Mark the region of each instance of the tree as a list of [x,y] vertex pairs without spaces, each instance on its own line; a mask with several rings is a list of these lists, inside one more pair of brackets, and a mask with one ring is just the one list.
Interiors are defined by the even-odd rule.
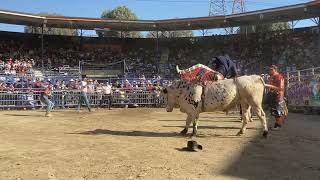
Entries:
[[[78,35],[78,31],[77,29],[63,28],[56,28],[46,27],[43,29],[43,33],[45,34],[52,35],[63,35],[76,36]],[[30,33],[41,34],[42,32],[42,27],[29,26],[25,26],[24,31],[26,33]],[[44,16],[61,16],[60,14],[52,13],[40,13],[37,15]]]
[[[179,31],[159,31],[159,38],[168,38],[185,37],[193,37],[193,32],[190,30],[183,30]],[[156,38],[157,36],[157,35],[156,31],[151,31],[145,36],[148,38]]]
[[[127,6],[119,6],[112,10],[106,10],[102,12],[101,18],[106,19],[126,20],[138,20],[138,18],[135,13],[130,10]],[[99,37],[122,37],[137,38],[142,37],[141,33],[132,31],[133,32],[122,31],[124,32],[115,31],[109,30],[111,31],[105,31],[97,30],[96,32]]]
[[260,32],[277,31],[286,30],[291,28],[288,22],[280,22],[278,23],[264,24],[260,25],[256,25],[255,28],[255,32]]
[[275,31],[279,31],[284,30],[291,29],[291,27],[289,23],[287,22],[279,22],[277,23],[273,23],[263,24],[248,26],[241,26],[239,30],[238,29],[238,33],[255,33],[264,32]]

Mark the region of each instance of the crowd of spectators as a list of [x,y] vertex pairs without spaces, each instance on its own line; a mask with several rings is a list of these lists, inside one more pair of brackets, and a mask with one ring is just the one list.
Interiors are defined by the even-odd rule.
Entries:
[[[108,79],[98,80],[83,78],[85,79],[81,80],[87,84],[87,91],[91,94],[99,92],[99,88],[105,85],[109,85],[113,87],[113,89],[121,90],[126,92],[137,91],[144,91],[153,92],[158,89],[162,86],[171,83],[170,81],[162,80],[160,76],[155,76],[152,78],[147,79],[143,74],[139,78],[135,79],[119,79],[121,78],[113,79]],[[50,84],[52,85],[54,91],[63,91],[70,90],[75,91],[80,89],[81,79],[71,79],[66,81],[58,79],[57,80],[51,79],[43,79],[37,78],[33,80],[31,77],[26,79],[22,80],[21,79],[15,82],[11,83],[0,82],[0,92],[4,93],[11,92],[24,92],[33,90],[34,91],[41,91]]]
[[170,50],[169,62],[173,64],[178,64],[184,67],[188,67],[197,63],[208,64],[208,63],[212,57],[227,54],[235,61],[241,74],[255,74],[266,73],[267,67],[271,64],[276,64],[280,68],[281,72],[288,71],[292,71],[319,66],[319,58],[320,53],[319,48],[319,29],[315,28],[306,28],[302,29],[299,29],[284,31],[271,32],[255,34],[241,34],[226,36],[202,37],[183,39],[175,43],[170,43],[168,47]]
[[159,46],[157,47],[154,40],[146,39],[118,39],[108,40],[97,38],[90,38],[51,36],[45,36],[44,50],[42,55],[39,37],[35,35],[30,34],[8,33],[4,32],[0,33],[1,40],[0,41],[0,66],[1,74],[24,74],[32,73],[32,66],[40,67],[42,62],[41,59],[43,54],[45,67],[56,68],[65,65],[78,66],[80,61],[106,65],[121,61],[126,61],[126,70],[135,77],[144,74],[149,77],[156,75],[160,72],[163,77],[176,76],[175,69],[176,65],[185,68],[198,63],[206,64],[215,56],[227,54],[236,62],[240,74],[265,73],[265,68],[272,64],[277,64],[280,68],[282,72],[313,67],[319,65],[319,50],[318,46],[319,42],[319,29],[307,28],[294,30],[271,32],[255,34],[241,34],[225,36],[218,36],[186,38],[170,38],[160,39]]
[[8,59],[2,59],[0,56],[0,73],[6,75],[11,75],[16,76],[14,75],[20,76],[24,76],[29,75],[33,73],[33,68],[35,61],[34,63],[33,59],[27,59],[13,60],[12,58]]
[[10,66],[10,68],[3,66],[1,73],[11,74],[20,72],[25,73],[30,73],[31,69],[30,65],[38,67],[42,67],[42,56],[43,58],[43,62],[46,68],[51,69],[56,69],[65,65],[69,65],[70,67],[79,66],[79,61],[100,65],[107,66],[117,62],[125,61],[126,69],[128,71],[136,77],[142,74],[145,74],[149,76],[157,75],[157,67],[154,61],[154,51],[149,48],[137,48],[133,49],[123,48],[117,45],[103,46],[94,47],[96,46],[85,46],[81,47],[77,44],[73,46],[73,42],[71,39],[68,41],[62,41],[63,37],[57,36],[55,38],[51,37],[51,40],[46,40],[44,44],[43,55],[41,47],[39,47],[40,43],[36,36],[28,35],[25,37],[20,34],[2,32],[0,35],[1,39],[0,42],[0,67],[3,61],[7,65],[10,61],[10,65],[13,65],[12,62],[23,68],[16,69],[15,67]]
[[[16,99],[24,99],[34,108],[35,94],[39,94],[48,84],[52,84],[54,92],[72,92],[80,90],[81,84],[86,83],[86,92],[95,96],[102,102],[103,95],[107,86],[119,94],[138,92],[151,92],[159,95],[160,87],[171,83],[166,79],[178,76],[175,67],[186,68],[198,63],[208,65],[213,57],[227,54],[235,61],[240,74],[267,74],[267,67],[271,64],[279,65],[281,73],[319,66],[319,29],[306,28],[295,30],[263,33],[257,34],[203,37],[185,38],[175,38],[161,39],[157,47],[154,39],[114,39],[109,41],[105,39],[55,36],[46,36],[43,51],[41,49],[41,42],[38,35],[15,33],[0,32],[0,93],[8,94],[13,93],[24,93]],[[64,79],[44,77],[36,79],[34,72],[42,66],[42,59],[46,68],[53,69],[67,65],[71,66],[79,66],[79,61],[106,66],[125,60],[125,68],[129,73],[124,77],[112,79],[86,79],[80,80],[80,78]],[[302,82],[304,86],[300,84],[291,87],[289,94],[293,97],[297,94],[303,94],[306,98],[310,93],[309,82]],[[290,80],[297,81],[297,75],[291,72]],[[269,75],[263,75],[266,82]],[[9,96],[1,96],[6,100]],[[131,80],[130,76],[136,78]]]

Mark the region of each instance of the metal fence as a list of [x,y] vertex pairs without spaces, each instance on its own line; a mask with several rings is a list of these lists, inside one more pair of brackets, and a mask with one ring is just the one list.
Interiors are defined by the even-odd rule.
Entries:
[[320,109],[320,67],[316,67],[318,68],[314,68],[296,71],[290,72],[287,73],[287,95],[289,107],[293,108],[294,109],[298,109],[309,110]]
[[[117,90],[112,93],[112,107],[136,106],[160,107],[162,103],[162,99],[159,91],[145,91],[141,90],[131,91],[130,92],[126,91]],[[0,92],[0,108],[4,109],[8,108],[13,109],[18,109],[25,108],[32,109],[44,106],[40,100],[41,91],[27,92],[15,91],[13,92]],[[73,108],[78,106],[80,94],[80,91],[74,90],[67,90],[65,91],[55,91],[52,93],[51,100],[55,105],[56,108]],[[93,93],[95,94],[87,94],[89,102],[92,107],[107,107],[109,104],[109,100],[108,95]]]

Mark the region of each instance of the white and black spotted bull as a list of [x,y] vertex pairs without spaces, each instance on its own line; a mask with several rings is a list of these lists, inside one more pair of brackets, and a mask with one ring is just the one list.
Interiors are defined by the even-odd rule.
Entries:
[[233,79],[221,80],[214,82],[208,82],[206,86],[204,87],[196,83],[189,83],[184,80],[177,80],[171,85],[163,89],[163,93],[166,103],[166,108],[167,112],[172,112],[175,105],[179,105],[180,111],[187,114],[186,124],[184,129],[180,132],[183,134],[187,133],[189,125],[193,122],[193,131],[192,136],[196,135],[199,115],[202,112],[227,111],[234,107],[240,103],[242,108],[242,127],[237,135],[241,135],[245,133],[250,113],[250,106],[260,120],[263,128],[263,136],[267,137],[268,131],[265,113],[262,108],[262,103],[264,88],[264,81],[260,76],[254,75],[250,76],[243,76]]

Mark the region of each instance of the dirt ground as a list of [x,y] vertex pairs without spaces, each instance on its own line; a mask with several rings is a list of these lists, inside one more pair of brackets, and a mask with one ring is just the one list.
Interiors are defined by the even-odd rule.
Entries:
[[[44,111],[0,111],[0,180],[15,179],[117,179],[237,179],[257,179],[261,180],[274,179],[305,179],[320,180],[320,116],[296,114],[290,114],[284,127],[281,131],[271,133],[267,139],[262,138],[262,130],[259,120],[250,123],[245,135],[241,137],[235,136],[241,125],[236,114],[227,116],[221,113],[204,113],[200,115],[199,134],[195,139],[205,148],[200,152],[186,152],[181,150],[191,138],[179,135],[185,122],[185,115],[176,110],[170,114],[163,109],[114,109],[112,110],[97,110],[91,113],[85,111],[78,113],[73,110],[60,110],[53,112],[54,117],[44,118]],[[193,132],[189,128],[189,133]]]

